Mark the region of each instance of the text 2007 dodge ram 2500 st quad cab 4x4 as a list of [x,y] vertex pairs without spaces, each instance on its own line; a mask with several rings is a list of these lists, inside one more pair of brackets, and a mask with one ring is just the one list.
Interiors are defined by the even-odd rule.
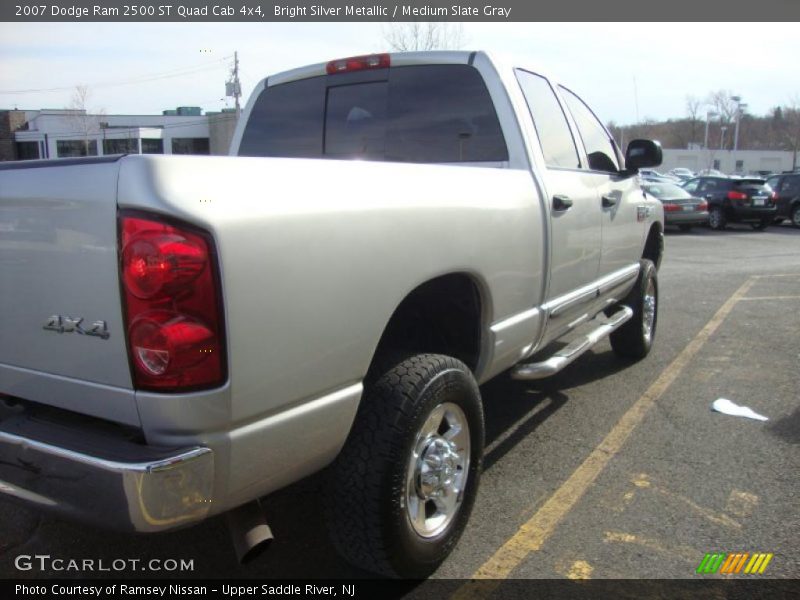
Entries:
[[[325,500],[331,538],[348,561],[372,571],[397,576],[426,576],[444,560],[465,528],[479,486],[484,430],[479,384],[504,371],[521,380],[551,376],[607,335],[617,354],[642,359],[651,347],[657,323],[658,291],[656,273],[663,247],[663,208],[640,190],[637,169],[661,163],[658,143],[635,139],[623,157],[602,123],[576,94],[533,70],[503,66],[481,51],[373,55],[332,61],[270,76],[258,85],[242,115],[229,157],[121,156],[14,163],[0,167],[0,454],[0,493],[41,509],[121,530],[152,532],[185,526],[227,512],[240,558],[260,548],[270,535],[256,500],[327,466]],[[547,356],[549,343],[571,332],[572,342]]]

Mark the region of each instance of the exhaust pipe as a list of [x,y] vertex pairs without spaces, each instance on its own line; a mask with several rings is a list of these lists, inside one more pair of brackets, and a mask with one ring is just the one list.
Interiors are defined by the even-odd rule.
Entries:
[[252,561],[266,551],[274,537],[267,523],[261,507],[259,501],[255,500],[226,513],[226,520],[237,558],[240,564],[246,564]]

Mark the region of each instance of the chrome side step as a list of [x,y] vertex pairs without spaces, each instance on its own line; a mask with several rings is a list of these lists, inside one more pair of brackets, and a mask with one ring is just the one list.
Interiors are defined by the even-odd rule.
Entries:
[[528,380],[545,378],[555,374],[570,364],[597,343],[609,335],[630,319],[633,315],[633,310],[624,305],[621,309],[589,333],[576,339],[545,361],[518,365],[511,370],[511,378],[519,380]]

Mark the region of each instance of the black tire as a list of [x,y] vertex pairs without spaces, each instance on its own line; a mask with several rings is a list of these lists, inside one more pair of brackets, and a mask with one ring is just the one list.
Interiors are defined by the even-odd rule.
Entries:
[[770,225],[771,221],[770,219],[763,219],[762,221],[755,223],[750,223],[751,229],[758,231],[762,231],[766,229]]
[[711,208],[709,212],[709,227],[713,230],[724,230],[727,224],[727,220],[724,213],[724,208],[717,206]]
[[679,230],[683,232],[690,232],[692,229],[692,225],[688,224],[682,224],[678,225]]
[[[658,293],[657,272],[654,264],[649,260],[643,258],[640,262],[640,271],[635,286],[621,304],[630,307],[633,311],[633,316],[623,325],[610,335],[611,346],[615,353],[620,356],[637,360],[644,358],[650,352],[656,331],[658,308]],[[652,296],[652,307],[648,306]],[[652,320],[649,316],[652,309]]]
[[800,228],[800,202],[792,207],[791,216],[792,225],[797,228]]
[[[484,421],[479,387],[468,367],[456,359],[444,355],[420,354],[400,361],[368,384],[347,442],[329,471],[326,486],[326,518],[331,539],[338,552],[349,562],[360,568],[391,577],[425,578],[436,570],[453,549],[466,525],[476,497],[481,469],[484,439]],[[457,406],[467,426],[467,432],[453,438],[468,463],[448,462],[449,471],[433,469],[434,488],[451,473],[451,480],[461,482],[460,493],[443,496],[454,499],[450,518],[441,522],[442,529],[424,530],[422,536],[416,529],[427,525],[429,508],[437,516],[439,509],[438,498],[424,500],[421,488],[426,482],[418,469],[431,468],[422,458],[430,455],[431,449],[451,432],[453,419],[442,418],[440,426],[435,424],[437,411],[444,407],[455,413]],[[412,524],[412,505],[416,505],[417,523]],[[421,433],[432,424],[437,428],[425,434]],[[464,439],[470,440],[468,451]]]

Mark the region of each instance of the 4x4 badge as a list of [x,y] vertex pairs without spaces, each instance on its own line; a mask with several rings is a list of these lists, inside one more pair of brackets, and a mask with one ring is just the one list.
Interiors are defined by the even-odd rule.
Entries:
[[83,335],[98,337],[102,339],[108,339],[110,335],[108,331],[106,321],[100,320],[93,322],[89,328],[84,328],[80,326],[84,318],[73,318],[68,316],[56,315],[52,315],[47,320],[43,329],[60,333],[70,333],[74,332]]

